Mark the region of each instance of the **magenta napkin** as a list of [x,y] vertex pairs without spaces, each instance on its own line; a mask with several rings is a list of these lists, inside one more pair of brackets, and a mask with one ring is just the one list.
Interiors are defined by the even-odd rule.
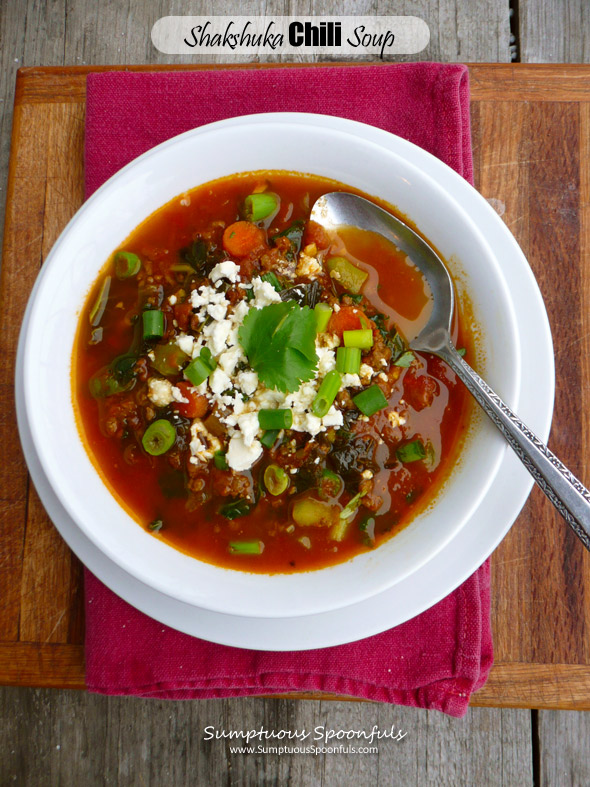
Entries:
[[[185,699],[318,691],[439,710],[457,717],[466,713],[471,693],[485,684],[493,659],[490,614],[489,566],[487,562],[459,588],[429,610],[390,631],[348,645],[300,652],[262,652],[217,645],[172,630],[129,606],[86,570],[86,679],[89,690],[106,694]],[[470,138],[468,73],[465,66],[420,63],[345,67],[299,67],[147,73],[109,72],[90,74],[87,80],[86,158],[86,193],[88,197],[107,179],[135,157],[172,136],[207,123],[239,115],[277,111],[315,112],[359,120],[402,136],[436,155],[471,182],[472,166]]]

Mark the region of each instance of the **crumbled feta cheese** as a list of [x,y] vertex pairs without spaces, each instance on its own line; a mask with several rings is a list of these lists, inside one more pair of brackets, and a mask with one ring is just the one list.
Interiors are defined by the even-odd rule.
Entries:
[[200,419],[195,418],[191,424],[191,441],[189,446],[192,455],[190,461],[194,464],[205,463],[211,460],[216,452],[221,450],[221,443],[218,438],[210,433]]
[[222,303],[216,304],[211,304],[207,306],[207,313],[215,320],[219,321],[224,319],[226,315],[227,309],[227,305]]
[[221,279],[226,279],[233,283],[239,282],[239,274],[240,268],[236,263],[230,260],[226,260],[219,263],[214,267],[209,275],[210,280],[214,283]]
[[365,385],[370,381],[375,371],[369,364],[363,363],[360,367],[359,375],[362,383]]
[[361,387],[361,382],[358,374],[343,374],[342,377],[341,390],[345,388],[352,387]]
[[259,429],[260,429],[257,412],[250,412],[242,414],[238,417],[237,422],[242,435],[245,446],[250,447],[257,436]]
[[262,308],[273,303],[281,302],[281,298],[279,294],[271,284],[259,277],[257,277],[252,282],[253,286],[254,298],[251,302],[251,305],[258,309]]
[[387,417],[391,424],[394,428],[398,427],[406,423],[407,418],[394,410],[390,410],[387,414]]
[[261,443],[257,440],[253,440],[250,446],[245,445],[243,434],[237,433],[230,440],[228,449],[226,455],[226,460],[230,468],[239,472],[249,469],[258,460],[262,454],[263,450]]
[[341,307],[339,303],[335,302],[333,305],[333,309],[336,313],[340,311]]
[[231,380],[224,370],[218,366],[209,377],[209,386],[214,394],[220,394],[227,389],[232,387]]
[[248,396],[253,394],[256,390],[259,382],[257,373],[252,370],[245,370],[237,374],[237,382],[241,390]]
[[170,304],[171,305],[175,305],[177,302],[177,296],[173,294],[168,297],[168,301]]
[[159,378],[148,378],[148,397],[152,403],[159,407],[164,407],[170,404],[174,399],[172,387],[171,383],[168,380]]
[[336,357],[334,351],[330,349],[320,347],[316,347],[318,358],[318,375],[323,377],[330,371],[336,368]]
[[323,332],[318,334],[316,338],[316,347],[319,348],[336,349],[340,344],[340,340],[337,334]]
[[181,391],[177,386],[172,386],[172,392],[173,400],[179,403],[187,403],[190,401],[184,397]]
[[384,382],[387,382],[388,380],[387,374],[383,373],[385,372],[381,372],[378,374],[378,378]]
[[194,339],[192,336],[182,333],[176,337],[176,343],[179,348],[185,353],[191,357],[193,353]]
[[245,356],[242,351],[240,345],[235,345],[230,347],[220,355],[218,361],[219,365],[223,370],[227,374],[231,376],[234,373],[236,365],[241,361],[245,360]]
[[339,427],[343,425],[343,416],[341,411],[336,408],[332,405],[329,410],[327,414],[323,417],[322,421],[323,427]]
[[361,473],[361,477],[365,480],[369,480],[373,478],[373,472],[370,470],[366,469]]
[[317,259],[313,256],[309,256],[304,252],[300,252],[299,261],[296,270],[296,275],[300,277],[305,277],[311,279],[315,279],[317,275],[321,270],[321,266]]
[[232,328],[232,322],[229,320],[223,320],[212,322],[203,329],[203,334],[209,341],[209,347],[213,355],[218,356],[225,348],[227,339]]

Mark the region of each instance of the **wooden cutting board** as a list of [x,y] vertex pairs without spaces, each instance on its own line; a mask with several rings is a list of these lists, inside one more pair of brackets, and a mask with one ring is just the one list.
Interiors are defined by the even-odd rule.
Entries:
[[[86,74],[105,67],[21,68],[17,78],[3,255],[0,320],[0,443],[3,447],[0,478],[2,512],[0,542],[0,684],[84,688],[82,568],[51,524],[28,477],[18,439],[13,403],[13,372],[21,318],[37,272],[59,233],[83,201],[83,157]],[[554,335],[557,378],[556,408],[550,445],[580,479],[590,485],[590,271],[590,66],[500,65],[471,65],[473,144],[476,186],[500,213],[529,260],[544,295]],[[514,527],[493,556],[493,622],[496,662],[487,685],[473,697],[473,705],[590,709],[590,557],[536,488]],[[135,71],[188,69],[184,67],[130,67]]]

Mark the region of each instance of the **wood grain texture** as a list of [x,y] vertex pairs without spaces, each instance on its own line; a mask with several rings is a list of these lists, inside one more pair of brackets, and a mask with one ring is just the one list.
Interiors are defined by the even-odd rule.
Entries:
[[[439,787],[533,785],[532,764],[527,741],[530,736],[530,714],[523,711],[472,709],[462,721],[414,709],[336,702],[237,699],[175,702],[102,697],[73,692],[52,693],[46,690],[7,689],[0,697],[0,727],[6,740],[6,755],[0,759],[0,784],[10,784],[15,775],[21,785],[59,784],[63,787],[82,784],[191,785],[354,785],[435,785]],[[205,726],[228,730],[253,729],[307,731],[313,739],[315,728],[371,731],[375,724],[379,730],[402,730],[406,735],[400,742],[380,741],[378,754],[282,754],[231,754],[228,740],[204,740]],[[25,757],[25,751],[34,751],[35,756]]]
[[518,0],[520,28],[519,32],[521,61],[533,63],[590,63],[590,4],[584,0]]
[[574,787],[586,787],[590,782],[590,758],[587,753],[590,740],[590,714],[581,714],[573,712],[551,713],[539,713],[539,738],[545,744],[540,747],[540,771],[538,783],[540,787],[552,787],[556,785],[566,785]]

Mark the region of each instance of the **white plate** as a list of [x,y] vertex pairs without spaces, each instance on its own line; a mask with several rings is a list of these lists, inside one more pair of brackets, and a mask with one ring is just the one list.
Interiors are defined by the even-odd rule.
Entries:
[[[23,403],[22,348],[19,344],[17,367],[17,410],[23,445],[33,480],[48,511],[65,539],[91,570],[124,599],[161,622],[195,636],[228,645],[270,650],[296,650],[335,645],[360,639],[399,624],[431,606],[454,589],[482,563],[504,536],[524,503],[532,485],[530,477],[511,453],[506,451],[499,471],[485,497],[465,527],[425,566],[379,595],[343,609],[292,618],[244,618],[217,613],[181,602],[148,587],[115,564],[95,547],[66,513],[51,490],[32,445]],[[464,184],[458,176],[429,155],[429,168],[441,186],[466,208],[499,262],[515,305],[522,363],[522,382],[518,408],[519,415],[545,440],[548,436],[553,405],[554,375],[552,343],[544,306],[532,273],[517,244],[501,220],[491,210],[483,198],[468,191],[468,205]],[[384,132],[363,126],[363,134],[377,144],[384,145]],[[425,153],[409,145],[405,152],[418,166]],[[350,122],[332,118],[322,118],[317,120],[326,128]],[[234,119],[233,123],[261,122],[255,117]]]

